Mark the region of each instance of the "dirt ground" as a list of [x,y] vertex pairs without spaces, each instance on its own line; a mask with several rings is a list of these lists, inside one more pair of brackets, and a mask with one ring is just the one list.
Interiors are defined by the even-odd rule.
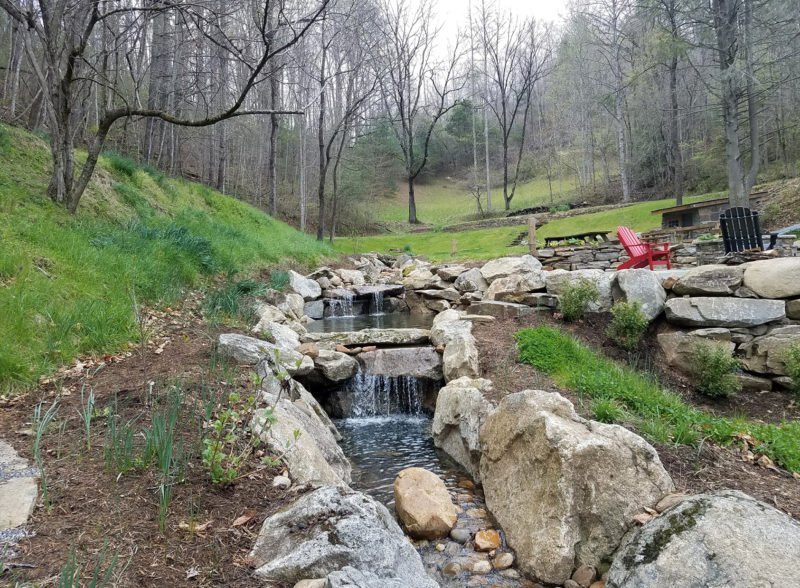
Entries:
[[[85,358],[44,383],[41,387],[0,407],[0,435],[28,459],[32,459],[33,409],[41,401],[46,407],[58,398],[59,413],[43,440],[44,468],[50,496],[49,504],[38,503],[31,520],[32,536],[20,542],[10,570],[0,577],[0,586],[29,582],[52,587],[73,550],[84,581],[90,579],[99,555],[105,547],[106,563],[115,555],[117,559],[113,576],[115,586],[218,586],[255,587],[263,584],[252,579],[247,556],[264,519],[295,495],[293,491],[275,490],[270,482],[282,470],[263,466],[254,454],[241,466],[239,479],[229,486],[213,485],[201,459],[201,432],[204,400],[248,387],[247,374],[216,364],[212,352],[215,333],[203,325],[197,309],[189,307],[161,313],[153,319],[154,334],[147,348],[104,358]],[[106,410],[116,410],[119,422],[135,419],[137,431],[147,427],[153,413],[166,399],[172,386],[179,386],[183,402],[176,435],[186,455],[184,479],[174,485],[164,534],[158,528],[159,485],[155,466],[118,475],[105,464],[104,451],[108,435]],[[87,446],[79,413],[82,387],[93,390],[96,397],[91,450]],[[134,443],[142,445],[138,434]]]
[[[790,394],[777,392],[763,394],[741,393],[733,399],[716,401],[703,397],[692,388],[690,379],[661,366],[652,336],[634,357],[613,346],[605,335],[608,320],[598,315],[570,325],[557,321],[547,312],[516,319],[506,319],[476,325],[474,332],[478,342],[482,375],[493,380],[495,401],[507,394],[527,389],[556,390],[571,400],[580,414],[589,418],[588,409],[574,392],[559,389],[550,378],[529,365],[518,362],[514,333],[522,328],[549,325],[566,329],[580,340],[609,357],[654,372],[662,383],[680,394],[685,400],[702,409],[722,415],[744,415],[751,419],[769,422],[800,418],[800,410]],[[655,445],[663,464],[672,477],[679,491],[696,493],[726,488],[740,490],[768,503],[800,520],[800,481],[784,470],[762,466],[753,462],[751,453],[737,446],[720,447],[704,443],[698,447]]]

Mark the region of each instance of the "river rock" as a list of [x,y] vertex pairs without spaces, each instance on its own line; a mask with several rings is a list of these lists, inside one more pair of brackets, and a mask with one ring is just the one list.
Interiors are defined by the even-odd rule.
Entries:
[[483,395],[492,388],[491,380],[462,377],[452,381],[439,391],[432,426],[432,435],[435,445],[446,453],[464,468],[476,480],[480,480],[480,467],[481,449],[479,432],[494,405]]
[[497,570],[504,570],[509,568],[513,565],[514,561],[514,556],[512,553],[504,552],[496,555],[492,562],[492,566]]
[[655,273],[647,269],[628,269],[616,272],[615,278],[612,283],[612,295],[614,300],[620,300],[632,303],[638,302],[644,314],[651,323],[663,312],[666,299],[666,293]]
[[539,271],[522,274],[517,274],[503,278],[499,278],[493,281],[486,292],[485,298],[488,300],[494,300],[521,303],[528,297],[530,293],[545,289],[545,280],[543,272]]
[[536,312],[536,310],[525,304],[499,301],[481,301],[472,303],[469,307],[469,312],[476,314],[492,316],[501,319],[522,317]]
[[748,371],[764,374],[769,374],[781,376],[787,375],[785,360],[786,354],[791,347],[800,345],[800,325],[791,325],[773,329],[765,336],[757,337],[752,341],[742,346],[745,353],[743,364]]
[[394,482],[395,509],[403,526],[411,537],[430,540],[447,537],[457,520],[457,508],[451,499],[445,483],[435,474],[418,466],[401,470]]
[[506,257],[493,260],[485,264],[480,270],[483,277],[490,285],[494,280],[518,274],[524,274],[541,271],[542,265],[539,260],[530,255],[524,255],[517,257]]
[[689,332],[683,331],[671,331],[659,333],[657,337],[658,344],[668,365],[678,368],[686,372],[691,372],[698,344],[711,343],[724,348],[732,355],[736,346],[731,340],[731,332],[727,329],[718,328],[716,329],[701,329]]
[[545,273],[547,293],[554,295],[561,296],[570,288],[585,280],[591,282],[596,286],[599,296],[596,302],[592,302],[587,305],[588,312],[605,312],[611,309],[613,299],[611,284],[615,273],[594,269],[572,271],[560,270],[555,270]]
[[624,588],[723,587],[727,588],[782,587],[797,585],[800,548],[800,523],[769,505],[735,490],[725,490],[688,497],[662,515],[653,519],[635,532],[630,540],[615,556],[608,574],[607,588]]
[[350,346],[381,345],[413,345],[429,343],[430,331],[425,329],[407,328],[387,329],[371,328],[359,331],[347,332],[315,333],[309,333],[307,337],[321,343],[340,344]]
[[435,269],[436,274],[445,281],[452,282],[456,280],[460,275],[467,271],[466,267],[462,265],[448,265],[446,266],[441,266]]
[[756,261],[747,264],[744,271],[744,285],[763,298],[780,299],[800,296],[800,257],[785,257],[776,259]]
[[314,364],[310,358],[301,354],[294,350],[283,349],[272,343],[251,337],[234,333],[218,335],[217,350],[221,357],[227,358],[241,364],[256,365],[265,360],[271,364],[278,362],[287,373],[292,376],[296,375],[301,376],[313,372]]
[[421,558],[386,508],[367,495],[342,487],[322,487],[302,497],[265,520],[249,558],[256,576],[269,582],[291,584],[305,578],[323,578],[349,567],[372,574],[389,582],[399,581],[398,586],[413,586],[423,588],[435,588],[436,584],[426,575]]
[[362,352],[357,358],[362,367],[363,371],[372,374],[390,376],[407,376],[439,380],[443,379],[442,364],[442,358],[433,347],[397,347],[395,348],[379,349],[368,352]]
[[485,529],[477,532],[474,539],[475,550],[487,552],[498,549],[501,545],[501,541],[499,533],[493,529]]
[[577,415],[572,404],[559,394],[530,390],[506,396],[488,417],[481,431],[481,440],[484,450],[480,467],[487,506],[505,532],[508,544],[515,551],[520,571],[543,582],[562,585],[569,578],[574,568],[583,564],[597,566],[612,555],[638,512],[653,506],[674,487],[654,449],[640,437],[622,427],[585,420]]
[[314,365],[329,382],[341,382],[353,377],[358,370],[358,362],[353,358],[347,354],[336,351],[325,349],[320,349],[318,356],[314,358]]
[[296,293],[302,297],[305,302],[319,298],[322,294],[322,290],[320,286],[315,280],[307,278],[292,270],[289,270],[289,287]]
[[478,268],[473,268],[460,274],[455,281],[454,286],[459,292],[485,292],[488,288],[488,283],[481,272]]
[[751,327],[765,324],[785,318],[785,302],[778,300],[746,299],[731,297],[696,297],[692,298],[676,298],[668,300],[665,307],[667,322],[684,326],[705,327]]
[[328,426],[315,415],[315,411],[301,400],[293,401],[285,396],[275,403],[278,397],[267,395],[267,399],[272,408],[274,419],[271,423],[265,408],[257,410],[253,417],[253,432],[267,447],[275,455],[282,455],[292,480],[299,484],[324,485],[336,485],[351,483],[351,465]]
[[744,270],[742,266],[713,265],[713,264],[692,268],[673,285],[672,291],[681,296],[685,295],[696,296],[732,296],[742,284]]

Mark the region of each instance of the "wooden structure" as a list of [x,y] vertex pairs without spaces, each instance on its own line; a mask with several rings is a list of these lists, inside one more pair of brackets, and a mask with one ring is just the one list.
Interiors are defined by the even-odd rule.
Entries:
[[651,242],[660,242],[667,241],[671,243],[690,241],[701,235],[712,234],[719,234],[719,224],[716,222],[709,222],[696,225],[685,227],[661,228],[645,232],[641,236],[643,240]]
[[[721,213],[728,209],[730,205],[728,198],[717,198],[715,199],[654,210],[651,214],[660,214],[662,218],[662,229],[687,228],[709,223],[716,223]],[[759,212],[771,197],[770,192],[759,192],[750,195],[751,208]]]
[[655,244],[644,242],[629,228],[621,226],[617,228],[617,234],[620,242],[625,249],[630,259],[617,267],[617,270],[633,268],[643,268],[648,267],[651,271],[658,265],[665,265],[667,269],[671,269],[669,243],[665,243]]
[[[720,225],[725,252],[730,253],[757,250],[765,251],[759,220],[759,213],[749,208],[741,207],[734,207],[723,212],[720,216]],[[778,233],[770,234],[770,243],[767,249],[773,248],[777,239]]]

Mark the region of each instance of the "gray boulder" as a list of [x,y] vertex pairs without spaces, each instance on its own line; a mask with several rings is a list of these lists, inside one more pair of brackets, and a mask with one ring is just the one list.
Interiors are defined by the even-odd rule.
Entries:
[[752,327],[780,320],[785,318],[785,303],[780,300],[747,299],[730,297],[697,297],[693,298],[676,298],[668,300],[665,307],[667,322],[684,326],[705,327]]
[[442,369],[442,356],[432,347],[395,347],[397,348],[378,349],[374,351],[364,352],[358,355],[357,359],[364,371],[371,374],[397,377],[398,376],[409,376],[437,380],[441,380],[443,376]]
[[785,587],[798,585],[798,566],[800,554],[800,523],[771,506],[737,491],[725,490],[718,492],[688,497],[636,531],[628,542],[615,556],[608,575],[607,588],[732,588]]
[[542,269],[542,265],[539,260],[530,255],[525,255],[517,257],[504,257],[490,261],[483,266],[480,271],[485,280],[490,283],[497,279],[508,277],[517,274],[525,274],[538,271]]
[[569,401],[555,393],[528,390],[506,396],[488,417],[479,435],[483,449],[480,470],[487,506],[505,532],[509,546],[514,549],[521,572],[545,583],[563,585],[576,567],[583,565],[597,566],[611,557],[633,522],[633,517],[647,508],[652,508],[674,487],[654,448],[638,436],[623,427],[598,423],[580,418]]
[[325,379],[331,382],[341,382],[353,377],[358,370],[358,362],[352,357],[344,353],[327,349],[320,349],[318,356],[313,359],[315,367],[317,368]]
[[792,325],[773,329],[765,336],[758,337],[741,347],[745,352],[743,363],[746,370],[762,374],[787,375],[785,360],[787,352],[791,347],[800,345],[800,325]]
[[492,388],[491,381],[484,379],[475,379],[464,377],[452,381],[439,391],[432,426],[432,434],[435,445],[446,453],[458,463],[476,480],[480,480],[480,464],[481,450],[479,432],[494,405],[483,395]]
[[604,312],[610,310],[613,301],[611,284],[615,273],[594,269],[572,271],[556,270],[545,273],[547,293],[558,296],[563,295],[569,288],[574,287],[582,281],[589,281],[596,286],[599,296],[597,301],[589,303],[587,310],[591,312]]
[[788,300],[786,303],[786,313],[788,318],[794,320],[800,320],[800,299],[795,300]]
[[488,283],[481,272],[478,268],[472,268],[459,275],[455,281],[454,286],[459,292],[485,292],[488,287]]
[[474,302],[469,306],[469,312],[474,314],[491,316],[497,318],[515,318],[525,316],[537,311],[526,304],[498,301],[480,301]]
[[320,286],[315,280],[307,278],[292,270],[289,270],[289,286],[294,292],[302,297],[305,302],[319,298],[322,294],[322,290]]
[[705,296],[732,296],[742,284],[744,270],[742,266],[712,265],[704,265],[689,270],[672,286],[672,291],[678,295]]
[[712,344],[723,348],[732,356],[736,346],[732,341],[732,334],[729,329],[719,328],[707,328],[688,332],[679,330],[662,332],[657,335],[657,341],[668,365],[678,368],[686,372],[690,372],[692,368],[697,346],[701,344]]
[[439,267],[434,270],[437,275],[444,280],[450,282],[454,281],[462,274],[468,270],[464,265],[448,265]]
[[666,299],[666,292],[657,276],[652,271],[645,269],[629,269],[616,272],[612,287],[612,295],[615,301],[620,300],[639,303],[644,314],[651,322],[663,312]]
[[309,333],[307,338],[322,343],[363,346],[368,345],[411,345],[428,343],[430,336],[430,330],[410,328],[384,329],[372,328],[359,331],[347,332],[315,333]]
[[333,586],[347,586],[336,573],[349,567],[367,574],[388,581],[383,585],[410,586],[422,588],[434,588],[438,585],[426,575],[421,558],[386,508],[365,494],[339,487],[323,487],[300,498],[292,504],[266,519],[250,554],[250,559],[255,568],[255,575],[269,582],[292,584],[306,578],[324,578],[333,573]]
[[295,350],[300,344],[300,338],[298,333],[289,326],[270,321],[262,320],[253,328],[252,332],[273,343],[287,353]]
[[431,329],[431,340],[434,345],[444,345],[445,347],[442,357],[444,379],[448,382],[464,376],[471,377],[479,377],[479,360],[476,342],[472,334],[472,322],[461,319],[459,312],[448,310],[437,315]]
[[757,261],[747,264],[744,273],[744,285],[760,297],[765,298],[779,299],[796,297],[800,296],[800,257],[785,257],[776,259]]
[[523,303],[526,298],[528,298],[531,293],[545,289],[545,281],[544,272],[538,271],[521,274],[517,274],[507,277],[494,280],[491,284],[486,292],[486,299],[519,303]]
[[256,365],[265,360],[271,365],[279,363],[288,374],[301,376],[310,373],[315,367],[310,357],[305,356],[296,351],[282,348],[272,343],[251,337],[234,333],[219,335],[217,343],[217,352],[223,357],[241,364]]

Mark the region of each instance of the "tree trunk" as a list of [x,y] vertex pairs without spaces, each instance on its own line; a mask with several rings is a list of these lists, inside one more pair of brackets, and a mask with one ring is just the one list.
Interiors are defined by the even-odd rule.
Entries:
[[[682,156],[680,148],[679,131],[679,112],[677,88],[677,76],[678,60],[677,55],[673,55],[670,65],[669,72],[670,106],[671,110],[670,127],[670,170],[673,187],[673,195],[676,201],[676,205],[679,206],[683,204],[683,173]],[[672,33],[675,35],[676,31]]]
[[409,223],[413,224],[417,224],[419,222],[417,216],[415,197],[414,180],[413,176],[409,175],[407,179],[408,187],[408,195],[409,217]]

